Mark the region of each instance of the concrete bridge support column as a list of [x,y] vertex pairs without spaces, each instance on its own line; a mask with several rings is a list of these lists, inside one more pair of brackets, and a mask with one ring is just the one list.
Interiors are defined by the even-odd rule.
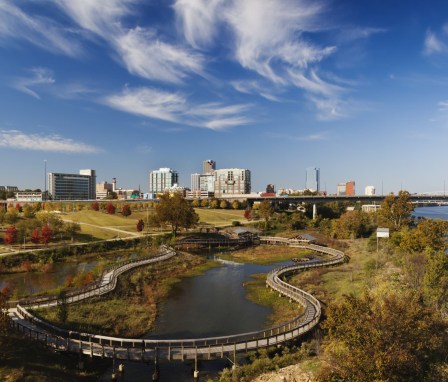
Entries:
[[313,204],[313,219],[314,221],[317,217],[317,204]]

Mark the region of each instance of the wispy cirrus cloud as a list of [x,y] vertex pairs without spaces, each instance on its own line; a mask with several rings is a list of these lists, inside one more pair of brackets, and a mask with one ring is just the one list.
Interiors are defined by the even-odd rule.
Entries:
[[41,134],[29,134],[16,130],[4,130],[0,129],[0,147],[25,150],[31,150],[51,152],[74,153],[100,153],[102,150],[93,146],[81,142],[77,142],[72,139],[62,137],[59,135],[50,135],[46,136]]
[[16,89],[29,95],[37,99],[40,99],[40,96],[35,89],[40,87],[44,85],[51,85],[55,83],[54,74],[50,69],[40,67],[29,69],[30,75],[31,76],[18,78],[13,81],[12,86]]
[[[329,76],[325,79],[317,74],[317,68],[320,63],[337,51],[337,46],[322,46],[312,42],[309,36],[316,32],[321,32],[331,27],[325,17],[327,5],[320,1],[266,0],[262,2],[254,0],[215,1],[213,6],[204,14],[193,11],[203,4],[203,0],[188,1],[178,0],[174,7],[178,20],[178,27],[183,30],[185,39],[193,46],[206,47],[217,33],[219,27],[221,33],[228,33],[234,58],[242,67],[256,73],[260,80],[244,81],[231,81],[232,86],[238,91],[247,94],[257,94],[272,101],[278,101],[276,94],[291,87],[295,87],[303,92],[306,100],[314,105],[320,119],[346,118],[350,113],[339,109],[350,107],[349,103],[341,100],[342,95],[352,90],[352,87],[334,80]],[[365,39],[384,30],[377,28],[352,28],[344,39]]]
[[204,70],[203,59],[201,55],[177,44],[171,44],[163,40],[154,29],[146,27],[125,27],[123,21],[125,17],[134,14],[136,0],[112,0],[108,1],[86,0],[74,1],[54,0],[57,5],[76,23],[82,28],[88,31],[110,45],[119,61],[123,64],[130,73],[151,80],[173,83],[181,83],[190,73],[202,74]]
[[271,133],[266,134],[269,138],[276,139],[286,140],[301,141],[320,141],[327,140],[328,138],[328,133],[326,132],[316,132],[318,133],[313,133],[306,135],[297,136],[281,134]]
[[447,53],[448,51],[448,45],[435,33],[429,30],[427,30],[424,42],[424,47],[423,51],[425,55],[431,55],[436,54]]
[[69,29],[51,19],[37,15],[30,16],[20,9],[17,5],[10,1],[0,0],[0,43],[7,43],[11,40],[24,40],[43,49],[51,52],[73,57],[80,57],[83,53],[83,49],[81,45],[77,40],[77,36]]
[[190,45],[197,49],[211,44],[216,35],[217,31],[216,24],[225,4],[225,0],[177,0],[173,7],[176,13],[178,20],[178,26],[180,30],[183,30],[184,37]]
[[230,127],[244,125],[250,123],[251,119],[244,114],[250,107],[250,105],[227,105],[220,103],[194,104],[189,102],[186,96],[179,92],[174,93],[152,88],[144,87],[132,89],[126,87],[121,93],[110,95],[104,99],[104,103],[111,107],[125,112],[150,118],[175,123],[206,128],[214,130],[220,130]]

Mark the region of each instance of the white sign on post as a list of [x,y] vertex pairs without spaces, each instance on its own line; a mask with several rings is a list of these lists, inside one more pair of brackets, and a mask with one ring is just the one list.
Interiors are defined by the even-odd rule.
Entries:
[[389,238],[389,228],[377,228],[377,238]]

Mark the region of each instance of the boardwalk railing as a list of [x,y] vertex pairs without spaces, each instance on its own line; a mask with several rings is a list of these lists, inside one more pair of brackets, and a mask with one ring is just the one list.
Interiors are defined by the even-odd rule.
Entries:
[[[263,347],[279,344],[298,337],[310,331],[319,321],[321,314],[321,307],[319,301],[308,293],[280,279],[281,277],[297,271],[340,264],[348,259],[343,252],[333,249],[312,244],[306,244],[289,239],[260,237],[261,242],[279,243],[310,250],[329,256],[327,260],[308,262],[278,268],[270,272],[267,277],[266,285],[283,295],[298,303],[304,307],[304,312],[290,321],[268,329],[227,336],[186,339],[134,339],[113,337],[67,330],[59,328],[33,315],[28,309],[40,306],[54,306],[57,302],[38,303],[32,302],[28,305],[17,304],[17,316],[13,321],[13,325],[31,337],[44,341],[48,345],[62,350],[79,352],[93,356],[110,357],[123,359],[147,361],[156,357],[165,357],[169,359],[208,359],[233,355],[237,352],[245,352]],[[106,293],[114,288],[108,285],[115,285],[117,276],[129,269],[124,265],[116,268],[112,273],[111,280],[108,284],[96,286],[97,295]],[[165,253],[155,258],[160,260],[170,258],[176,252],[169,248],[164,248]],[[86,294],[82,293],[71,297],[70,303],[89,297],[86,295],[94,291],[90,291]]]

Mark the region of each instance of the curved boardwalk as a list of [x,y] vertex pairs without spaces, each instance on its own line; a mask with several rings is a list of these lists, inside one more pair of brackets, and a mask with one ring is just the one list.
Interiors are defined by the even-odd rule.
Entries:
[[[27,309],[39,307],[47,307],[57,305],[57,300],[28,301],[17,304],[13,316],[12,325],[32,338],[43,341],[48,345],[60,350],[78,352],[86,355],[140,361],[147,361],[162,357],[181,360],[190,359],[205,359],[229,357],[234,358],[237,352],[245,352],[263,347],[279,344],[301,336],[311,330],[319,321],[321,314],[321,307],[319,301],[311,295],[281,280],[282,276],[301,270],[336,265],[345,262],[347,258],[343,252],[329,248],[305,243],[299,240],[270,237],[261,237],[260,242],[265,243],[283,245],[312,250],[330,256],[328,260],[308,262],[277,268],[267,275],[266,285],[279,293],[300,304],[305,308],[304,313],[287,322],[275,327],[264,330],[227,336],[189,339],[173,339],[161,340],[120,338],[63,330],[36,317]],[[165,260],[175,255],[175,250],[164,246],[159,256],[122,263],[104,273],[98,283],[88,291],[80,291],[68,297],[67,302],[73,302],[107,293],[115,288],[118,275],[132,268],[154,262]]]

